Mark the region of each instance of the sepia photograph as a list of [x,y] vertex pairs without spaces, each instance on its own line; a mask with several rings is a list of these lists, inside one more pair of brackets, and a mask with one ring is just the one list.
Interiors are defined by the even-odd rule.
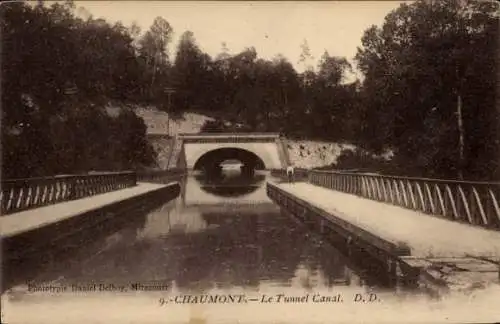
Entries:
[[1,324],[76,323],[224,324],[395,323],[500,323],[500,4],[492,0],[342,1],[37,1],[0,2],[1,189],[0,193],[1,269]]

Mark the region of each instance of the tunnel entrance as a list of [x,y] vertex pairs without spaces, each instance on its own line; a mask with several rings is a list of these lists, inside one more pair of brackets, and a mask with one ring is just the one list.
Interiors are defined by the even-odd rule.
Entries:
[[233,175],[238,174],[242,176],[253,176],[256,169],[257,170],[265,170],[265,165],[262,159],[254,153],[240,148],[220,148],[208,152],[201,156],[195,163],[193,169],[199,171],[203,171],[206,176],[214,177],[218,177],[224,174],[231,174]]

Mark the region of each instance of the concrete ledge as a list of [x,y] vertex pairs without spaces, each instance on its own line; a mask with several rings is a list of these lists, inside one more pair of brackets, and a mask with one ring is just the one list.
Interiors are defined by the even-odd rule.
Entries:
[[118,202],[159,190],[166,186],[172,186],[176,183],[166,185],[143,183],[139,183],[137,186],[120,190],[69,201],[11,214],[0,218],[0,234],[2,238],[7,238],[28,231],[70,218],[77,216],[83,213],[90,212]]
[[269,197],[279,205],[292,212],[294,212],[273,195],[272,191],[293,201],[302,208],[302,212],[306,212],[309,210],[327,221],[326,226],[331,226],[340,234],[348,239],[361,240],[395,257],[402,256],[411,255],[411,252],[409,248],[403,244],[386,239],[373,234],[336,216],[329,212],[311,204],[308,202],[284,191],[274,184],[268,183],[267,186]]
[[[312,187],[304,193],[296,187],[311,186],[303,183],[289,184],[279,184],[267,183],[268,196],[281,207],[291,213],[305,223],[313,222],[312,230],[328,235],[324,229],[329,228],[336,234],[348,239],[342,242],[348,245],[352,242],[370,255],[381,261],[387,265],[386,271],[406,284],[419,286],[438,296],[447,293],[455,291],[469,291],[500,282],[500,264],[498,256],[475,256],[464,252],[458,255],[451,253],[442,256],[420,255],[411,255],[412,249],[406,242],[394,242],[394,236],[382,237],[384,231],[370,231],[370,227],[364,229],[352,223],[357,222],[363,226],[362,219],[366,219],[379,211],[374,208],[368,210],[361,200],[355,205],[348,199],[329,199],[337,193],[324,191],[322,195],[309,196],[319,191]],[[422,218],[417,214],[414,219],[415,228],[420,236],[428,233],[419,231],[419,224],[430,219]],[[343,202],[350,203],[348,210],[351,214],[347,215],[340,213],[336,215],[337,209],[346,210],[339,205]],[[438,244],[448,243],[446,235]],[[470,232],[476,233],[478,229],[472,228]],[[392,230],[396,232],[398,228],[393,226]],[[355,214],[359,207],[360,214]],[[312,202],[306,200],[310,197]]]
[[299,181],[298,183],[290,183],[275,184],[278,188],[296,197],[303,199],[335,216],[367,231],[372,234],[399,245],[407,245],[411,250],[411,255],[417,257],[463,257],[470,255],[477,257],[500,257],[500,232],[473,226],[425,214],[420,212],[367,199],[354,195],[332,190]]
[[152,204],[159,204],[170,201],[178,196],[180,192],[180,184],[176,182],[167,185],[147,184],[142,184],[142,191],[124,192],[130,189],[122,190],[122,197],[103,197],[105,194],[66,203],[46,207],[30,211],[30,213],[39,213],[34,215],[25,215],[21,213],[8,215],[12,218],[16,217],[18,222],[31,220],[35,217],[53,216],[46,221],[27,224],[23,227],[12,227],[3,228],[2,249],[4,260],[20,260],[45,248],[49,249],[57,247],[57,242],[64,238],[94,227],[112,218],[121,216],[129,210],[136,208],[143,209],[146,213],[146,208]]

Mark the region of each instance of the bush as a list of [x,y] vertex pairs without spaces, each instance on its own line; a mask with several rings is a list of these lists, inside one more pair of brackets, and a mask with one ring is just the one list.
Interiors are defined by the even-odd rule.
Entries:
[[358,148],[354,150],[348,149],[343,149],[336,162],[328,166],[321,167],[317,169],[325,169],[323,170],[333,169],[350,170],[358,172],[388,173],[391,169],[391,161],[365,150]]
[[235,124],[218,119],[214,120],[208,120],[201,126],[200,132],[213,133],[236,133],[253,132],[254,130],[250,126],[238,124]]

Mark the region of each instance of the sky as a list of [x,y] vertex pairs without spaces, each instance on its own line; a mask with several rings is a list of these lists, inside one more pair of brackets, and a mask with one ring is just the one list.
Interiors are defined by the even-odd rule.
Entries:
[[351,62],[361,41],[362,33],[372,25],[382,26],[386,14],[400,6],[403,1],[333,1],[329,2],[273,1],[250,2],[240,1],[74,1],[77,8],[83,7],[95,18],[103,18],[110,22],[121,21],[125,26],[129,26],[134,22],[144,31],[148,30],[156,16],[160,16],[166,19],[173,28],[174,33],[169,52],[173,58],[180,35],[187,30],[192,31],[199,47],[213,57],[222,52],[222,43],[226,43],[230,54],[235,54],[251,46],[255,47],[259,58],[270,59],[281,53],[293,64],[297,71],[302,72],[306,66],[298,63],[302,51],[301,46],[306,39],[313,58],[309,65],[316,66],[325,50],[331,55],[345,57]]

